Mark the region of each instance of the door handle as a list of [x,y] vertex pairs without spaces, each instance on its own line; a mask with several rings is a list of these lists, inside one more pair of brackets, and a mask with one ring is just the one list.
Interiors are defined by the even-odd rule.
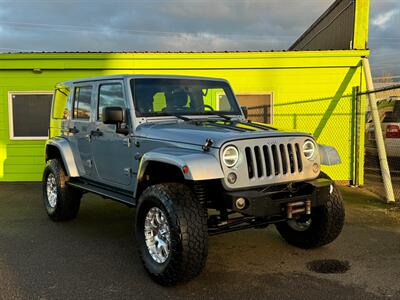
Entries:
[[79,130],[75,127],[71,128],[68,128],[68,132],[74,134],[80,133],[79,132]]
[[90,133],[91,137],[92,136],[98,137],[103,135],[103,133],[98,129],[96,130],[92,130]]

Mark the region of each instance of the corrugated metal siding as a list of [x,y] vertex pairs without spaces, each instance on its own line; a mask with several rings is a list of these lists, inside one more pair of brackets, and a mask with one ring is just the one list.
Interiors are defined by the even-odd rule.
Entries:
[[289,49],[290,50],[344,50],[352,48],[352,44],[354,31],[355,9],[355,0],[338,0],[333,3],[323,15],[315,22],[310,27]]

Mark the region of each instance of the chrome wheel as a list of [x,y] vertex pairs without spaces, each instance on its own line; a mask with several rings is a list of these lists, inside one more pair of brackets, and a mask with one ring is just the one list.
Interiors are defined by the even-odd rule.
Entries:
[[291,220],[287,221],[287,224],[293,229],[297,231],[306,231],[310,226],[312,221],[311,218],[306,219],[308,220],[303,220],[299,219]]
[[165,262],[169,257],[171,242],[169,225],[165,215],[162,210],[156,207],[152,207],[147,213],[144,224],[144,232],[146,245],[149,253],[155,262],[160,263],[160,264]]
[[55,207],[57,203],[57,188],[56,179],[54,175],[55,174],[50,173],[47,178],[46,188],[47,192],[47,196],[48,202],[51,208],[55,208]]

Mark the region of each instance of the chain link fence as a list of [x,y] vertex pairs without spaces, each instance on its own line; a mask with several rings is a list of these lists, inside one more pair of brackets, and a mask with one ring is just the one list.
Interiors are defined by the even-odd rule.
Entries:
[[[400,85],[384,87],[379,88],[379,84],[374,93],[376,98],[382,132],[388,161],[392,184],[396,201],[400,202]],[[365,176],[365,184],[366,188],[383,197],[385,194],[376,140],[376,130],[372,118],[372,114],[368,106],[365,118],[366,123],[365,134],[365,162],[364,166]]]
[[[323,171],[329,174],[333,179],[342,184],[361,185],[381,196],[385,195],[374,132],[374,127],[366,93],[359,93],[358,88],[354,88],[351,94],[340,94],[330,97],[315,99],[299,99],[275,102],[274,106],[266,105],[247,107],[248,119],[254,122],[266,123],[283,130],[298,131],[310,133],[317,139],[318,143],[332,146],[337,149],[343,164],[333,166],[323,167]],[[378,101],[378,107],[382,129],[388,156],[388,160],[396,199],[400,202],[400,85],[382,90],[378,89],[375,94]],[[361,148],[364,143],[365,148]]]
[[269,105],[248,107],[247,110],[248,119],[254,122],[260,122],[270,124],[274,127],[287,131],[295,131],[308,133],[313,135],[317,139],[318,143],[335,147],[338,151],[342,161],[342,165],[336,165],[322,168],[326,173],[339,183],[348,184],[354,180],[355,176],[356,152],[355,154],[357,120],[356,115],[356,92],[348,94],[343,94],[343,91],[339,91],[335,96],[313,99],[275,99],[274,103],[271,108]]

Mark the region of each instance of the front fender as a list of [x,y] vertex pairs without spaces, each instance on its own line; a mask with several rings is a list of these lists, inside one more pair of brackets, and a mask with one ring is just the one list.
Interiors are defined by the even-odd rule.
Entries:
[[340,156],[335,148],[330,146],[319,144],[318,143],[319,151],[320,155],[321,165],[329,165],[327,166],[334,165],[342,163],[341,162]]
[[[62,138],[56,138],[58,137],[50,139],[46,143],[46,153],[47,151],[48,146],[53,146],[57,148],[58,149],[68,176],[73,177],[79,177],[80,175],[77,165],[75,161],[72,149],[70,144],[66,139]],[[46,155],[46,160],[47,158],[47,153]]]
[[[208,153],[185,149],[159,148],[146,153],[142,157],[139,165],[138,176],[138,181],[139,183],[144,174],[147,166],[149,162],[160,162],[170,164],[176,166],[181,170],[183,175],[186,180],[191,180],[195,181],[200,180],[219,179],[225,177],[218,161],[214,156]],[[182,171],[184,166],[188,166],[188,171],[186,174]]]

